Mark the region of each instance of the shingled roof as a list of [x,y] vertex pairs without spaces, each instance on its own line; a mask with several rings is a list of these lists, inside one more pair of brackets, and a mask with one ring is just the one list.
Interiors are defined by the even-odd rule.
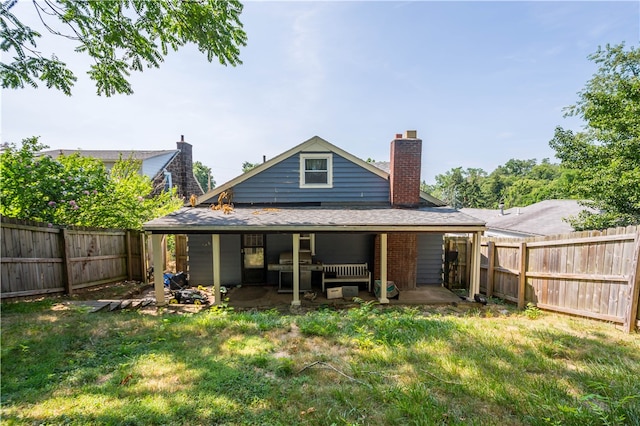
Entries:
[[464,232],[483,231],[485,222],[448,207],[428,207],[416,209],[400,209],[388,207],[343,207],[327,208],[323,207],[259,208],[234,208],[228,215],[221,211],[203,207],[187,207],[166,216],[145,223],[145,230],[158,233],[170,232],[201,233],[278,232],[409,232]]
[[121,158],[126,159],[132,158],[138,160],[145,160],[154,157],[178,152],[178,150],[151,150],[147,151],[125,150],[83,150],[79,149],[75,150],[71,149],[55,149],[42,151],[38,154],[50,156],[54,159],[61,155],[68,156],[74,154],[78,154],[84,157],[90,157],[99,159],[103,161],[116,161]]
[[589,209],[579,204],[578,200],[546,200],[535,204],[523,207],[516,207],[505,210],[502,215],[497,209],[482,209],[466,208],[460,209],[461,212],[485,221],[487,228],[486,235],[499,235],[519,237],[554,235],[573,232],[573,228],[565,219],[577,215],[580,211]]

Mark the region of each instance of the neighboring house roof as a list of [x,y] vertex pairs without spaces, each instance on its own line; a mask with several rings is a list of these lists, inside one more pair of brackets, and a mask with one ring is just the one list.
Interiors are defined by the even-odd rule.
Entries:
[[96,158],[107,164],[114,163],[120,159],[133,159],[142,161],[142,166],[141,170],[142,174],[152,179],[158,175],[171,161],[180,151],[176,150],[135,151],[133,150],[84,150],[56,149],[52,150],[41,151],[39,155],[47,155],[55,159],[61,155],[68,156],[74,154],[79,154],[79,156]]
[[459,209],[463,213],[473,216],[486,222],[487,231],[484,233],[488,236],[523,237],[554,235],[573,232],[573,227],[564,219],[577,215],[580,211],[588,209],[575,200],[546,200],[535,204],[524,207],[515,207],[507,210],[501,215],[500,210],[467,208]]
[[145,223],[145,230],[155,232],[170,232],[176,228],[186,232],[236,233],[245,231],[258,232],[266,231],[275,232],[293,232],[297,231],[312,232],[355,232],[359,231],[396,232],[408,231],[463,232],[480,231],[484,229],[484,221],[478,219],[448,207],[429,207],[414,209],[402,209],[387,207],[344,207],[326,208],[322,207],[256,208],[235,208],[228,214],[208,208],[196,207],[186,207],[168,215]]
[[[259,174],[296,154],[303,152],[332,152],[344,158],[378,176],[389,181],[389,167],[385,170],[378,166],[379,163],[369,163],[347,152],[340,148],[317,136],[314,136],[308,140],[261,164],[247,172],[215,188],[198,198],[198,204],[215,202],[219,194],[230,189],[239,184]],[[426,193],[421,191],[420,196],[424,201],[434,206],[445,206],[446,203]]]
[[369,162],[367,163],[371,164],[387,173],[391,173],[390,172],[391,163],[388,161],[384,161],[382,162]]

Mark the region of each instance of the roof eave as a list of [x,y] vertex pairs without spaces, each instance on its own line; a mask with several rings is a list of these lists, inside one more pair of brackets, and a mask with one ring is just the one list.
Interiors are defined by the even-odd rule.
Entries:
[[246,232],[255,233],[317,233],[328,232],[333,233],[337,232],[374,233],[422,232],[455,233],[484,232],[487,228],[483,225],[476,224],[460,225],[451,225],[436,224],[432,225],[342,225],[338,226],[316,225],[307,225],[251,226],[247,225],[243,226],[227,226],[187,225],[176,226],[164,225],[153,225],[144,227],[144,231],[154,234],[199,233],[203,234],[210,233],[230,233],[234,234]]

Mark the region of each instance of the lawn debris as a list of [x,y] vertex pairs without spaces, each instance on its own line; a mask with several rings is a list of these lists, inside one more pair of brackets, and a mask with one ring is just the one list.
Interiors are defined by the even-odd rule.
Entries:
[[370,386],[367,382],[363,382],[355,378],[348,375],[334,367],[328,363],[321,361],[316,361],[304,367],[296,373],[299,374],[305,371],[305,370],[317,365],[321,365],[327,367],[332,370],[349,379],[353,381],[363,385]]
[[310,414],[316,411],[315,407],[311,407],[306,410],[301,411],[300,415],[303,416],[309,414]]
[[125,378],[121,380],[120,385],[124,386],[125,384],[126,386],[133,377],[133,374],[129,373]]
[[441,378],[427,370],[423,369],[420,369],[421,371],[438,380],[444,383],[454,385],[463,385],[463,383],[459,382],[448,381]]

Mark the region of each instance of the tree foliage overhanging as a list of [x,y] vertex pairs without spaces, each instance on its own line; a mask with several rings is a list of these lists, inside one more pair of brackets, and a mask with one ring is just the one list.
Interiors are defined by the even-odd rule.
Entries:
[[22,140],[22,145],[19,149],[13,144],[6,147],[0,156],[0,215],[60,225],[73,225],[108,228],[141,229],[144,222],[169,213],[182,206],[183,201],[176,196],[175,189],[154,195],[152,181],[139,173],[139,161],[131,159],[120,159],[109,172],[101,160],[75,154],[54,159],[48,156],[39,156],[39,152],[47,147],[39,143],[36,137]]
[[[64,37],[78,42],[75,50],[92,58],[93,63],[87,73],[96,84],[98,94],[108,96],[118,93],[131,94],[133,90],[128,80],[131,71],[141,71],[145,68],[158,68],[171,49],[175,51],[189,43],[194,43],[210,63],[215,57],[223,65],[237,65],[242,63],[239,57],[240,47],[246,45],[247,38],[239,18],[244,6],[237,0],[198,0],[190,1],[168,0],[88,0],[84,1],[64,0],[34,0],[33,5],[44,27],[53,35]],[[0,77],[2,88],[22,88],[26,86],[37,87],[39,81],[68,95],[77,78],[64,62],[55,55],[46,58],[38,49],[38,40],[42,35],[21,21],[11,10],[17,4],[17,0],[4,0],[0,5],[0,50],[9,61],[0,63]]]
[[602,214],[594,214],[585,211],[571,222],[576,229],[593,229],[640,224],[640,48],[625,49],[624,44],[599,48],[589,58],[599,65],[598,71],[579,94],[579,101],[565,110],[567,115],[582,117],[586,123],[584,130],[577,133],[558,127],[550,144],[556,151],[556,155],[561,161],[561,165],[575,173],[575,192],[581,199],[590,200],[584,204],[599,210]]

